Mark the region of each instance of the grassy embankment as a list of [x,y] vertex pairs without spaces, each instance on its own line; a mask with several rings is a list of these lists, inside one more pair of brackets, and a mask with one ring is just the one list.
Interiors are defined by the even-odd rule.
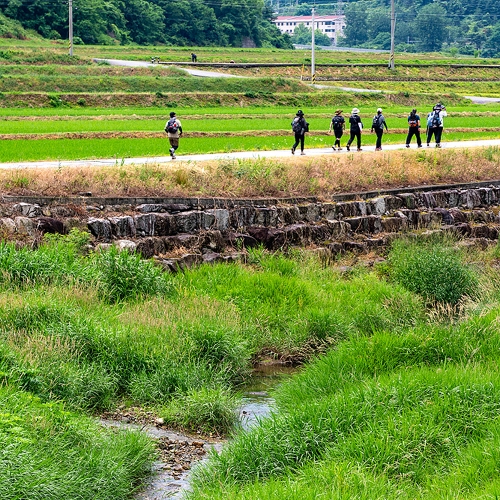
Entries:
[[313,196],[328,200],[332,194],[343,192],[355,192],[423,185],[461,183],[498,179],[500,175],[499,165],[500,151],[496,146],[465,151],[455,150],[424,150],[396,151],[381,154],[371,153],[364,154],[334,155],[310,159],[306,156],[277,161],[273,159],[212,161],[198,164],[140,165],[122,165],[118,157],[115,167],[96,167],[44,169],[29,168],[0,170],[0,189],[6,194],[29,195],[42,193],[46,196],[77,195],[83,191],[92,193],[96,196],[131,196],[272,197]]
[[[482,267],[486,272],[479,280],[445,246],[402,241],[395,244],[382,270],[386,276],[428,299],[443,301],[426,310],[428,321],[409,317],[398,327],[380,324],[376,316],[366,315],[371,327],[368,335],[358,332],[345,338],[332,350],[303,369],[301,373],[275,391],[277,408],[271,417],[249,432],[238,434],[220,456],[214,454],[209,464],[198,472],[192,499],[312,499],[320,497],[340,499],[360,498],[449,499],[497,498],[500,489],[498,444],[500,436],[499,378],[497,368],[500,337],[498,331],[498,274],[488,266]],[[473,302],[462,302],[461,315],[441,305],[457,302],[465,290],[477,299]],[[398,307],[401,313],[408,307],[404,298]],[[484,265],[485,253],[474,257]],[[336,321],[336,331],[342,331],[343,324]],[[348,307],[359,300],[354,296]]]
[[[136,480],[145,474],[152,446],[134,433],[116,437],[75,413],[90,415],[122,404],[148,408],[171,425],[205,433],[229,432],[236,423],[237,388],[246,378],[253,361],[269,356],[303,363],[326,353],[278,391],[279,413],[250,433],[238,435],[220,458],[214,458],[195,498],[290,498],[297,489],[307,498],[336,487],[324,485],[342,472],[348,474],[346,497],[357,489],[370,497],[373,485],[386,494],[398,489],[409,498],[417,492],[464,485],[460,472],[469,471],[469,488],[489,492],[488,479],[471,475],[478,452],[493,453],[499,412],[494,365],[498,362],[498,333],[495,327],[498,293],[497,247],[487,252],[453,249],[447,240],[395,244],[385,265],[374,268],[356,267],[347,275],[300,251],[286,256],[250,251],[247,265],[202,266],[178,275],[166,275],[153,265],[125,252],[81,254],[87,238],[73,232],[69,237],[49,238],[38,250],[19,250],[9,244],[0,247],[1,286],[0,299],[0,369],[3,381],[2,437],[10,467],[8,476],[0,474],[2,498],[16,498],[11,492],[22,490],[25,498],[36,498],[42,483],[48,491],[44,498],[75,498],[74,485],[85,484],[96,466],[109,489],[99,497],[100,482],[78,498],[124,498]],[[52,441],[41,447],[46,431]],[[79,438],[69,445],[68,437]],[[257,479],[273,479],[260,484]]]

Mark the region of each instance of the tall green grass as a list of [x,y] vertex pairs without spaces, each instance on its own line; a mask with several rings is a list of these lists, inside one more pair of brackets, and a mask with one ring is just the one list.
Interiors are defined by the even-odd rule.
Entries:
[[[300,498],[314,498],[315,494],[329,495],[333,498],[348,498],[354,494],[360,498],[391,498],[397,490],[402,498],[474,498],[479,494],[494,491],[498,482],[488,473],[478,473],[483,466],[489,471],[499,463],[496,445],[499,433],[498,376],[495,368],[498,358],[500,339],[495,325],[496,309],[487,315],[465,321],[459,326],[423,326],[398,336],[388,331],[348,340],[276,390],[278,412],[255,429],[241,434],[219,455],[212,456],[210,464],[198,472],[194,498]],[[341,471],[349,476],[340,482]]]
[[[15,252],[7,243],[1,248],[0,327],[0,404],[5,390],[9,409],[11,396],[35,404],[37,415],[62,401],[67,409],[91,414],[123,403],[145,406],[173,426],[203,433],[230,434],[237,426],[238,390],[246,380],[253,361],[264,356],[307,364],[300,372],[275,390],[276,412],[248,432],[238,432],[226,449],[198,471],[193,498],[312,498],[319,493],[347,499],[353,491],[361,498],[389,498],[397,491],[404,498],[456,498],[495,491],[498,483],[492,474],[498,464],[500,380],[496,369],[499,359],[497,271],[489,268],[476,283],[475,301],[440,316],[433,302],[396,282],[387,269],[398,268],[391,252],[384,268],[357,268],[345,275],[300,251],[286,255],[256,249],[249,252],[246,264],[203,265],[175,275],[164,275],[159,269],[127,252],[105,251],[86,253],[86,235],[76,232],[43,240],[38,248]],[[0,410],[0,437],[16,459],[12,482],[0,473],[5,498],[16,498],[18,484],[24,485],[26,469],[48,489],[47,498],[72,497],[71,486],[62,481],[60,491],[48,478],[77,474],[84,486],[88,476],[127,478],[127,486],[109,483],[117,491],[101,498],[126,498],[146,470],[152,454],[146,440],[122,445],[120,439],[91,430],[92,441],[68,442],[56,432],[51,442],[35,437],[45,457],[63,457],[62,464],[49,458],[46,472],[36,465],[39,455],[30,442],[37,426],[17,425],[26,403],[20,410]],[[446,245],[454,242],[432,240],[411,249],[414,254],[443,251],[438,270],[452,264],[450,277],[467,268]],[[60,411],[53,411],[44,428],[52,429]],[[484,262],[494,258],[494,252],[480,256]],[[141,459],[128,461],[132,453]]]
[[41,403],[37,398],[2,385],[0,389],[0,498],[7,499],[22,498],[28,500],[92,499],[121,500],[128,497],[149,472],[155,455],[152,442],[143,434],[136,432],[115,432],[106,430],[90,419],[67,412],[61,404]]
[[478,277],[472,268],[463,263],[463,258],[457,250],[450,247],[450,242],[427,240],[417,240],[409,241],[402,239],[394,243],[389,254],[389,273],[392,278],[410,290],[423,296],[427,299],[456,305],[464,296],[472,296],[476,293],[478,286]]

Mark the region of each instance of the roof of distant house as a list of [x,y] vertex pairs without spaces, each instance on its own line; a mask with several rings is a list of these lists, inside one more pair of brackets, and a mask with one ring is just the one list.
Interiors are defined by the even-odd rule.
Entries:
[[[312,16],[279,16],[274,20],[281,22],[285,21],[296,22],[309,22],[312,20]],[[324,15],[320,16],[316,15],[315,18],[315,22],[320,21],[327,21],[340,20],[345,19],[345,15]]]

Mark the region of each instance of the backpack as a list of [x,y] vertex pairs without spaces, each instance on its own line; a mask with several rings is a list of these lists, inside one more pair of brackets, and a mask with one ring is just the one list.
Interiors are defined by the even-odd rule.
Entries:
[[412,128],[417,127],[418,121],[416,115],[410,115],[408,121],[409,126],[412,127]]
[[380,120],[381,122],[380,117],[382,115],[375,115],[373,118],[372,124],[372,128],[379,128],[381,127]]
[[298,117],[295,117],[292,123],[292,131],[297,134],[301,133],[303,129],[303,127],[302,118]]
[[342,126],[345,120],[341,116],[337,115],[338,116],[333,117],[332,121],[333,125],[333,128],[336,130],[341,130],[342,128]]
[[171,118],[167,123],[166,128],[165,130],[169,133],[175,134],[177,133],[179,129],[179,125],[176,119],[177,118]]
[[439,111],[434,111],[429,115],[428,122],[428,126],[432,128],[436,128],[441,126],[442,122]]

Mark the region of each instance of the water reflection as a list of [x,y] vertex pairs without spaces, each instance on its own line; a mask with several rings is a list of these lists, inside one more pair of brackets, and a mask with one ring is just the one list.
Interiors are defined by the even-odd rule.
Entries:
[[242,401],[242,405],[240,409],[240,419],[241,425],[244,430],[248,430],[261,419],[267,417],[272,412],[275,403],[274,399],[270,396],[269,391],[275,388],[282,382],[298,371],[297,368],[282,364],[272,363],[259,365],[253,372],[251,379],[242,389],[243,394]]

